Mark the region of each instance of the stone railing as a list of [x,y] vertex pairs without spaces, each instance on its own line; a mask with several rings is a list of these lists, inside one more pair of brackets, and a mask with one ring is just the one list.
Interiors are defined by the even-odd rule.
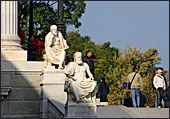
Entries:
[[47,117],[50,118],[64,118],[64,116],[63,112],[60,111],[55,105],[54,103],[53,105],[53,102],[49,100],[48,101],[48,113]]

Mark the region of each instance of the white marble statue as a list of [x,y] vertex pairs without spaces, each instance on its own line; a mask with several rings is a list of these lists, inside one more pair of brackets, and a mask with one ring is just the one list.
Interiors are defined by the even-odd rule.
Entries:
[[62,32],[57,31],[57,27],[56,25],[52,25],[50,28],[50,32],[46,35],[45,40],[45,52],[46,54],[44,56],[45,64],[45,68],[47,68],[49,66],[55,65],[59,65],[58,68],[59,69],[63,69],[65,57],[66,54],[65,49],[68,49],[69,47],[66,42],[66,41],[63,37],[61,33]]
[[[84,62],[82,62],[82,53],[80,52],[76,52],[74,55],[74,62],[70,62],[67,66],[65,71],[66,77],[65,88],[65,92],[73,94],[72,95],[72,100],[78,102],[82,100],[86,100],[90,99],[93,102],[95,102],[95,98],[96,92],[97,87],[96,86],[97,82],[95,81],[94,80],[93,76],[90,71],[88,64]],[[86,78],[86,71],[89,76],[91,78]]]

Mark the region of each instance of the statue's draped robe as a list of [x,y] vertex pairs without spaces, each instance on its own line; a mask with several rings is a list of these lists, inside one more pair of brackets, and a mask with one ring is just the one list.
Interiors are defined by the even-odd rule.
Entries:
[[64,61],[65,57],[66,54],[64,44],[65,46],[65,42],[61,33],[59,31],[58,33],[58,37],[55,36],[50,33],[52,32],[50,32],[46,35],[45,40],[45,48],[46,54],[48,61],[49,62],[55,64],[59,64]]
[[[87,96],[91,93],[94,92],[97,84],[96,81],[90,79],[92,78],[93,78],[93,77],[89,69],[89,68],[88,64],[83,62],[81,65],[78,65],[78,64],[74,62],[70,62],[67,66],[65,71],[66,77],[67,75],[66,79],[68,83],[67,86],[69,83],[69,90],[73,93],[76,98],[76,101],[80,101],[83,98]],[[90,78],[86,78],[86,71],[87,73],[88,74]]]

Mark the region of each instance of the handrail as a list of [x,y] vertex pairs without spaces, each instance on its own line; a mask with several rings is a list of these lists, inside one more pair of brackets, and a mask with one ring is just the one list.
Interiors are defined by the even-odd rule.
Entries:
[[25,41],[22,43],[25,43],[37,46],[43,48],[44,48],[46,47],[42,46],[29,42]]
[[[44,48],[46,47],[42,46],[29,42],[25,41],[21,42],[24,44],[29,44],[29,45],[33,45],[37,48],[35,48],[35,52],[36,58],[35,56],[37,62],[38,58],[38,53],[41,53],[38,51],[38,47]],[[24,49],[28,50],[28,48],[29,50],[28,45],[27,46],[28,47]]]

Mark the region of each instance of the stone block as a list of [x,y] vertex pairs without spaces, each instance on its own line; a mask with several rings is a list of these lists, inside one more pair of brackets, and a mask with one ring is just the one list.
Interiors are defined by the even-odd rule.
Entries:
[[13,100],[17,101],[21,100],[19,101],[23,100],[23,89],[21,88],[11,88],[11,92],[10,90],[8,97],[7,95],[6,100],[11,100],[9,101]]
[[10,75],[1,75],[1,87],[10,87],[11,85]]
[[20,75],[12,75],[10,76],[11,82],[11,86],[14,87],[21,87],[19,88],[23,87],[27,84],[28,86],[28,82],[24,79],[24,77]]
[[65,96],[66,98],[66,92],[64,92],[64,85],[47,85],[49,86],[46,85],[44,86],[43,87],[43,93],[44,93],[43,97],[46,97],[52,99],[61,98],[58,96]]
[[40,101],[41,99],[41,88],[24,88],[23,91],[23,97],[24,101],[29,101],[33,100],[36,101],[34,100]]
[[24,118],[24,116],[22,115],[1,115],[2,118],[16,118],[17,119]]
[[56,115],[61,115],[58,117],[61,117],[65,115],[65,103],[60,101],[61,102],[51,99],[49,99],[48,102],[48,108],[50,105],[50,103],[52,107],[53,105],[53,109],[55,107],[57,111],[56,113],[59,113]]
[[27,61],[27,51],[22,50],[16,51],[10,51],[12,50],[8,51],[4,51],[4,49],[1,53],[1,61]]
[[2,71],[1,69],[1,75],[15,75],[15,71]]
[[15,71],[15,63],[10,61],[1,61],[1,71]]
[[9,101],[1,101],[1,116],[4,115],[8,115],[9,113]]
[[66,77],[64,73],[65,72],[44,72],[43,82],[43,86],[45,84],[51,84],[49,83],[54,84],[64,84],[65,82],[65,77]]
[[51,113],[47,113],[47,118],[55,118]]
[[31,115],[25,115],[22,117],[27,118],[29,119],[32,118],[38,119],[41,118],[40,115],[41,114],[33,115],[35,114]]
[[[47,99],[51,101],[60,112],[65,112],[64,107],[67,99],[67,95],[65,91],[64,93],[64,91],[65,75],[63,71],[57,71],[59,72],[51,71],[53,72],[47,71],[49,72],[44,72],[43,79],[43,83],[42,81],[43,86],[43,90],[42,94],[43,100],[45,102],[46,98]],[[43,113],[43,117],[47,116],[47,112],[45,110]],[[45,103],[44,104],[43,106],[42,104],[42,110],[45,109],[46,106]],[[60,115],[58,114],[54,115],[52,116],[55,116]]]
[[16,70],[15,75],[24,75],[22,76],[27,75],[36,75],[41,76],[42,75],[42,71],[17,71]]
[[41,81],[42,81],[40,76],[38,75],[11,75],[11,78],[10,76],[12,83],[11,85],[15,87],[40,87],[40,85]]
[[27,85],[25,86],[30,87],[30,86],[33,87],[40,87],[40,83],[42,82],[42,77],[39,75],[24,75],[25,80],[27,81]]
[[17,71],[42,71],[44,68],[44,62],[42,61],[29,61],[25,62],[15,62],[16,70]]
[[11,115],[14,114],[39,114],[40,112],[40,102],[38,101],[21,101],[23,102],[19,101],[11,101],[9,104],[9,111]]
[[49,114],[50,114],[55,117],[52,118],[64,118],[64,114],[59,110],[58,109],[58,105],[53,104],[51,101],[48,101],[48,110]]
[[68,102],[66,113],[66,117],[69,118],[96,118],[96,106],[94,102],[94,104],[92,103],[76,103]]

